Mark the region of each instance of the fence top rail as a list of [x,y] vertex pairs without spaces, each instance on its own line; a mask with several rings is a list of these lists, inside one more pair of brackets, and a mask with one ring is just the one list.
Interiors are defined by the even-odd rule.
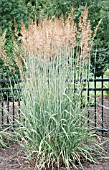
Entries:
[[86,91],[88,90],[89,91],[109,91],[109,88],[84,88],[81,90]]
[[[109,82],[109,78],[102,78],[104,79],[100,78],[101,79],[97,78],[96,79],[95,78],[91,79],[81,79],[81,83],[82,82],[106,82],[104,81]],[[77,80],[73,80],[76,82],[80,81],[79,79]]]
[[87,81],[94,82],[92,81],[96,82],[94,81],[99,82],[105,82],[103,81],[109,82],[109,78],[99,78],[101,79],[97,78],[93,78],[95,79],[88,79],[90,80],[85,79],[84,81]]

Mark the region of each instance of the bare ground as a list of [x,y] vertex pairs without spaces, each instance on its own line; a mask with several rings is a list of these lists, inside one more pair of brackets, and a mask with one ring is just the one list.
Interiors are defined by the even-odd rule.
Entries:
[[[33,164],[32,166],[29,161],[28,161],[23,157],[22,156],[20,150],[21,152],[21,150],[20,146],[15,143],[13,143],[8,147],[10,148],[5,149],[1,148],[0,151],[0,170],[34,170]],[[98,160],[96,164],[93,164],[86,162],[83,163],[84,170],[109,170],[109,159],[100,159],[102,160]],[[107,142],[104,147],[107,151],[108,152],[106,156],[108,156],[109,158],[109,142]],[[60,170],[64,170],[66,169],[62,167],[61,169],[60,167]],[[78,169],[81,170],[81,168]],[[55,168],[54,170],[56,170]]]
[[10,148],[5,149],[1,148],[0,151],[0,170],[32,170],[34,169],[27,160],[23,158],[20,154],[21,149],[20,146],[15,143],[12,144],[8,147]]

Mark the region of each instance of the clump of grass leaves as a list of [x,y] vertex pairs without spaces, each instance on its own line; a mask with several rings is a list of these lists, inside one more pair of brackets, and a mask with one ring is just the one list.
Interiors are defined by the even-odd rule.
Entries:
[[25,75],[26,79],[23,85],[21,103],[21,109],[22,119],[20,123],[20,127],[18,133],[21,140],[22,145],[27,155],[36,162],[36,166],[39,170],[44,167],[58,167],[65,166],[69,170],[72,166],[76,168],[76,162],[82,166],[81,160],[85,159],[94,162],[95,155],[99,153],[100,145],[98,144],[94,134],[88,129],[87,122],[87,107],[81,108],[81,89],[82,87],[80,81],[76,83],[76,89],[74,92],[74,78],[75,70],[72,66],[73,61],[72,59],[72,55],[68,56],[70,61],[68,64],[68,59],[61,51],[60,55],[60,59],[54,58],[51,62],[47,63],[37,57],[29,56],[28,63],[26,61],[26,70]]
[[1,147],[5,148],[9,146],[10,142],[14,141],[12,140],[15,139],[15,135],[14,137],[13,133],[10,132],[8,128],[2,129],[0,127],[0,147]]
[[[18,67],[19,67],[20,75],[23,81],[21,87],[21,104],[20,108],[21,114],[21,118],[17,132],[18,136],[26,154],[30,159],[34,161],[36,170],[37,169],[59,167],[63,166],[69,169],[73,167],[77,168],[78,163],[82,168],[82,160],[85,159],[94,163],[96,154],[101,154],[101,147],[98,143],[97,135],[93,134],[88,128],[87,123],[87,106],[82,107],[81,104],[82,79],[85,78],[87,68],[89,68],[90,58],[90,51],[92,47],[92,33],[89,20],[88,19],[88,11],[86,6],[84,13],[80,18],[78,26],[74,23],[73,14],[74,10],[73,7],[71,13],[65,21],[63,18],[51,20],[47,17],[44,21],[40,21],[38,25],[34,22],[28,25],[28,29],[27,30],[22,22],[21,38],[22,44],[21,50],[23,53],[20,52],[14,39],[15,47],[15,61]],[[75,82],[76,78],[80,81]]]

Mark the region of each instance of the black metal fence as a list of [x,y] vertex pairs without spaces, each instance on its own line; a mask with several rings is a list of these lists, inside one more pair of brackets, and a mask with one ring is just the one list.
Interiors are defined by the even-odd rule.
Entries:
[[[105,78],[102,74],[101,78],[97,78],[95,75],[93,79],[85,80],[86,82],[87,80],[87,88],[83,88],[83,92],[87,92],[86,96],[87,94],[88,112],[89,121],[88,123],[90,127],[90,124],[93,128],[94,129],[98,131],[105,132],[105,133],[109,132],[109,78]],[[93,86],[92,88],[92,84],[93,82]],[[91,119],[92,123],[90,121]]]
[[[88,102],[88,117],[90,118],[88,122],[88,125],[92,127],[96,130],[98,131],[105,132],[107,133],[109,130],[109,78],[104,78],[102,74],[102,77],[97,79],[95,75],[93,79],[85,80],[83,81],[86,82],[87,82],[87,87],[85,86],[82,91],[82,98],[86,97]],[[10,126],[14,127],[16,124],[16,119],[19,119],[20,117],[20,110],[18,109],[20,105],[20,91],[19,84],[20,80],[11,80],[11,81],[4,79],[6,80],[1,79],[0,82],[0,128]]]
[[20,112],[19,108],[20,104],[20,91],[19,84],[20,80],[16,80],[12,79],[12,80],[5,79],[1,79],[0,82],[0,129],[6,127],[12,127],[16,126],[16,122],[17,118],[20,118]]

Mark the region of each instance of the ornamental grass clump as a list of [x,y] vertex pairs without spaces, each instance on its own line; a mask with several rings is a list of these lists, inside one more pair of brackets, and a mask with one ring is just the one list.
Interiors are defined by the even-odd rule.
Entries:
[[[21,85],[21,106],[20,104],[21,119],[19,123],[19,127],[16,132],[20,143],[24,149],[25,155],[35,163],[35,169],[50,168],[57,167],[59,170],[61,166],[69,169],[73,167],[77,168],[78,163],[83,169],[82,162],[84,159],[94,163],[95,159],[95,156],[102,153],[101,145],[97,142],[99,138],[88,129],[87,122],[88,122],[87,115],[88,111],[86,106],[82,107],[81,102],[82,80],[86,75],[86,70],[89,66],[90,62],[90,51],[92,47],[92,40],[91,42],[92,33],[88,19],[88,11],[85,6],[85,14],[81,16],[78,27],[74,22],[73,15],[73,9],[66,20],[56,18],[52,21],[47,16],[44,21],[40,21],[38,25],[34,22],[28,25],[28,29],[22,24],[21,36],[22,46],[19,51],[17,44],[14,39],[15,49],[15,61],[19,69],[21,78],[24,80]],[[78,79],[77,83],[74,79]]]
[[19,121],[20,126],[17,133],[21,143],[28,158],[32,160],[35,164],[35,169],[49,168],[58,167],[58,170],[62,165],[68,169],[72,167],[77,167],[78,163],[82,168],[82,162],[85,158],[87,161],[94,162],[95,160],[95,156],[99,155],[100,146],[97,142],[97,135],[95,135],[88,129],[87,124],[87,107],[81,108],[81,92],[82,86],[79,81],[76,85],[77,89],[74,91],[74,73],[77,73],[72,66],[72,55],[68,55],[70,63],[68,65],[68,60],[65,55],[64,57],[63,50],[60,54],[60,59],[55,58],[49,63],[44,62],[38,57],[34,58],[31,54],[28,59],[28,63],[26,62],[25,82],[23,86],[21,101],[21,111],[22,119],[20,123]]

